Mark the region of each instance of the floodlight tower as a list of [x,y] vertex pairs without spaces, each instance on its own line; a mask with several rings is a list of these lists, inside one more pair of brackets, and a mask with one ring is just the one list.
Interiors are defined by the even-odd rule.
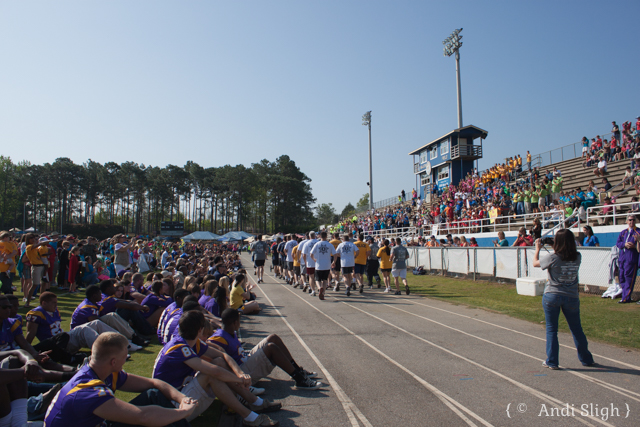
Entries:
[[448,38],[443,41],[444,49],[444,56],[452,56],[455,52],[456,65],[457,87],[458,115],[458,128],[462,128],[462,118],[461,95],[460,68],[460,60],[459,49],[462,45],[462,35],[460,35],[462,28],[455,30]]
[[368,126],[369,146],[369,173],[370,181],[368,182],[369,188],[369,209],[372,210],[373,208],[373,201],[372,178],[372,156],[371,133],[371,111],[367,111],[362,117],[362,125]]

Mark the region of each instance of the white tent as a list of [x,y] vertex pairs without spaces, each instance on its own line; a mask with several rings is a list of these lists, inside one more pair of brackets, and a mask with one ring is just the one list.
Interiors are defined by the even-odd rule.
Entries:
[[210,241],[217,240],[220,236],[216,234],[206,231],[197,231],[182,237],[182,240],[189,242],[192,241]]

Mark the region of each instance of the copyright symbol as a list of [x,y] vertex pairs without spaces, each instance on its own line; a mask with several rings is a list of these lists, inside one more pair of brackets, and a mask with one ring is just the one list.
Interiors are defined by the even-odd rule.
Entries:
[[518,412],[523,413],[527,411],[527,405],[525,403],[521,403],[519,404],[518,404],[516,409],[517,409]]

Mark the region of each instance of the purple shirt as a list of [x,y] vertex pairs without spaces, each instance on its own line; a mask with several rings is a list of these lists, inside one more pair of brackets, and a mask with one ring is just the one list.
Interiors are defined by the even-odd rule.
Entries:
[[205,309],[213,315],[217,317],[220,317],[219,308],[219,306],[215,298],[211,297],[207,302],[204,307]]
[[15,343],[15,337],[22,334],[22,319],[19,315],[15,318],[5,319],[0,326],[0,351],[10,350],[19,348]]
[[199,298],[198,303],[201,305],[199,306],[205,307],[206,303],[213,297],[210,296],[203,295]]
[[84,365],[60,391],[51,405],[46,415],[45,422],[46,427],[64,427],[72,425],[76,427],[93,427],[101,425],[105,420],[95,415],[93,411],[103,404],[114,398],[114,391],[124,385],[128,377],[127,372],[121,371],[110,375],[102,382],[89,365]]
[[200,357],[208,350],[208,346],[200,340],[197,340],[194,346],[190,347],[184,339],[180,335],[176,335],[167,343],[159,353],[154,364],[153,377],[164,381],[177,389],[181,389],[186,379],[194,375],[195,371],[184,362],[193,358]]
[[84,299],[77,307],[72,314],[72,318],[70,326],[72,329],[76,327],[90,322],[89,317],[99,317],[99,305],[88,300],[89,299]]
[[232,335],[227,332],[223,329],[217,329],[214,333],[207,341],[218,345],[224,349],[226,353],[234,359],[239,366],[243,363],[242,356],[242,350],[241,343],[237,337],[236,332]]
[[114,295],[108,296],[102,293],[102,299],[99,304],[100,304],[99,312],[101,317],[102,316],[116,311],[116,305],[119,300]]
[[28,322],[35,322],[38,326],[36,336],[40,342],[64,332],[61,326],[61,319],[58,309],[53,313],[46,312],[40,305],[34,309],[28,312],[26,318]]
[[149,311],[145,313],[146,312],[141,312],[143,317],[147,318],[153,314],[158,308],[162,307],[162,308],[166,307],[172,303],[172,299],[168,297],[159,297],[154,294],[148,294],[141,303],[141,305],[145,305],[149,307]]

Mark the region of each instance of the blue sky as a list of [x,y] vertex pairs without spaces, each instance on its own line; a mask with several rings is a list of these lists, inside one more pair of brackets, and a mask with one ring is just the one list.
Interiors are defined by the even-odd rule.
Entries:
[[380,200],[416,186],[411,157],[406,154],[457,127],[455,59],[442,56],[442,41],[456,28],[464,27],[461,54],[463,125],[473,124],[489,131],[479,168],[483,169],[516,153],[539,153],[611,130],[611,120],[621,122],[638,117],[640,2],[550,1],[433,2],[429,1],[155,1],[0,2],[0,154],[41,164],[66,156],[81,164],[89,158],[98,161],[130,161],[161,166],[193,160],[205,167],[241,163],[247,165],[287,153],[312,180],[312,190],[319,203],[332,203],[339,210],[368,191],[368,152],[366,128],[360,124],[362,114],[372,109],[374,200]]

